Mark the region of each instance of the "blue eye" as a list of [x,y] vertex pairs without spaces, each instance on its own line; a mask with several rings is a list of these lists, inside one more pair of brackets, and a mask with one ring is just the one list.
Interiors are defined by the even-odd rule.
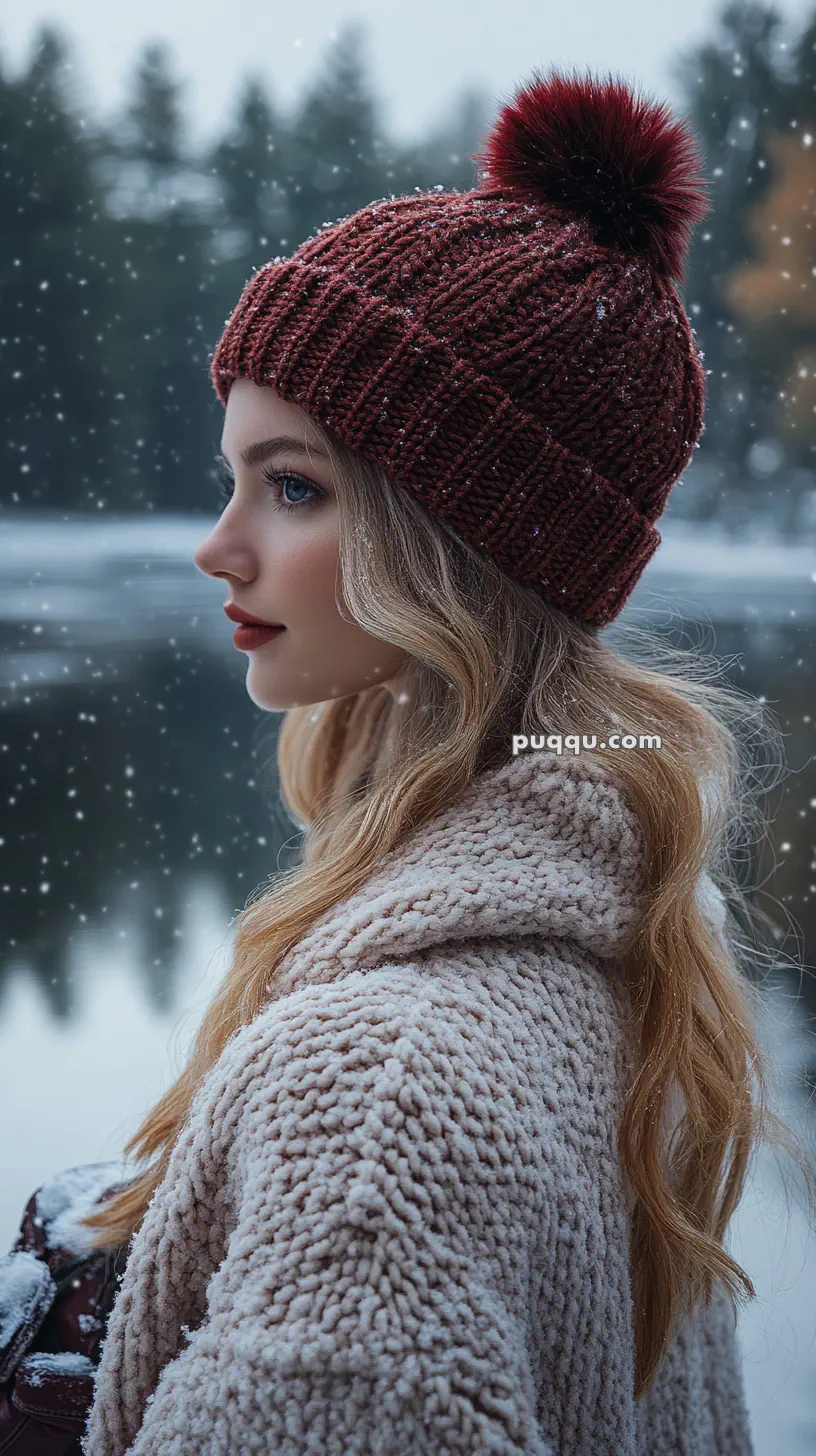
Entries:
[[[270,487],[274,493],[277,507],[289,511],[315,503],[325,493],[317,485],[292,472],[276,470],[268,466],[263,472],[263,479]],[[216,461],[219,477],[219,493],[222,499],[228,502],[232,498],[234,491],[234,478],[223,460]],[[288,482],[294,482],[296,489],[304,489],[312,494],[291,502],[286,500],[285,494]]]
[[[262,472],[264,481],[276,492],[277,504],[288,510],[293,510],[296,506],[308,504],[321,493],[318,488],[310,482],[299,476],[290,472],[266,469]],[[295,488],[312,492],[311,496],[303,497],[292,502],[287,501],[285,497],[288,482],[294,482]]]

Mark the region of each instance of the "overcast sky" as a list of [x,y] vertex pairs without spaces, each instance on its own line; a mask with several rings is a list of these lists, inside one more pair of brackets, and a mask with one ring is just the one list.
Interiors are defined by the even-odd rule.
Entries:
[[[36,29],[43,20],[58,22],[75,45],[76,94],[94,113],[108,115],[121,103],[136,52],[144,40],[164,38],[172,45],[191,123],[191,142],[197,144],[218,134],[233,111],[237,83],[248,70],[263,73],[278,104],[288,110],[342,23],[355,17],[366,24],[372,73],[382,104],[386,132],[399,141],[421,135],[426,122],[444,114],[448,103],[466,82],[481,83],[496,106],[536,67],[545,69],[550,63],[617,71],[675,103],[679,97],[670,66],[680,51],[711,33],[722,6],[709,0],[553,0],[377,0],[304,0],[286,5],[267,0],[141,0],[134,6],[110,0],[0,0],[0,57],[4,70],[18,71],[27,58]],[[777,0],[777,8],[784,19],[796,22],[816,10],[816,0]]]

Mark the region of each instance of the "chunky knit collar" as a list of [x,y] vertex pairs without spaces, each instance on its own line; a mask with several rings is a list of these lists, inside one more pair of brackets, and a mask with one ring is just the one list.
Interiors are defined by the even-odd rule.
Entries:
[[542,935],[570,939],[604,959],[617,956],[643,909],[644,840],[638,821],[596,760],[530,750],[479,776],[451,807],[415,832],[354,894],[332,908],[286,956],[274,983],[273,1000],[305,984],[333,980],[345,970],[370,969],[449,942],[496,936],[517,939]]

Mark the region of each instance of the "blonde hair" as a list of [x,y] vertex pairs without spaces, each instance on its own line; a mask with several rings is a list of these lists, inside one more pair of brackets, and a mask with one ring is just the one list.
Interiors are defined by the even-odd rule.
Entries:
[[[134,1236],[163,1177],[197,1089],[234,1031],[261,1013],[280,961],[322,915],[362,885],[384,855],[455,800],[476,774],[509,758],[512,733],[660,733],[661,750],[582,750],[599,758],[640,821],[648,851],[648,907],[623,961],[635,1005],[634,1068],[620,1125],[619,1152],[634,1193],[631,1252],[637,1396],[649,1388],[680,1308],[688,1312],[721,1281],[735,1301],[755,1294],[749,1277],[724,1248],[725,1229],[740,1198],[752,1150],[761,1136],[784,1147],[812,1178],[796,1140],[767,1106],[765,1069],[751,1015],[756,990],[743,974],[759,950],[761,913],[751,908],[738,880],[736,857],[753,825],[767,827],[757,805],[750,759],[752,736],[778,752],[779,734],[760,705],[737,689],[713,682],[717,664],[687,650],[677,651],[644,629],[628,628],[629,657],[517,584],[324,427],[311,422],[331,461],[338,492],[343,606],[367,631],[407,652],[402,693],[379,684],[339,699],[292,708],[284,714],[277,747],[282,801],[305,830],[300,862],[253,892],[235,921],[233,964],[201,1021],[184,1069],[125,1146],[147,1165],[115,1196],[84,1219],[98,1249],[124,1245]],[[732,934],[715,936],[699,913],[695,890],[705,865],[727,898]],[[664,1114],[679,1091],[683,1114],[670,1143],[662,1133]],[[747,941],[732,932],[744,920]]]

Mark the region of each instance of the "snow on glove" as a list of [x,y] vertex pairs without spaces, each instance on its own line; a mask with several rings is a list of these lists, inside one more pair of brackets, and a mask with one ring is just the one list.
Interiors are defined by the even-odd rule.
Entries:
[[101,1354],[101,1344],[127,1256],[127,1245],[111,1252],[90,1249],[92,1231],[79,1225],[76,1220],[119,1189],[123,1181],[120,1163],[99,1163],[67,1169],[35,1191],[26,1205],[17,1239],[10,1253],[0,1259],[0,1456],[67,1456],[81,1452],[79,1441],[93,1396],[95,1367]]

